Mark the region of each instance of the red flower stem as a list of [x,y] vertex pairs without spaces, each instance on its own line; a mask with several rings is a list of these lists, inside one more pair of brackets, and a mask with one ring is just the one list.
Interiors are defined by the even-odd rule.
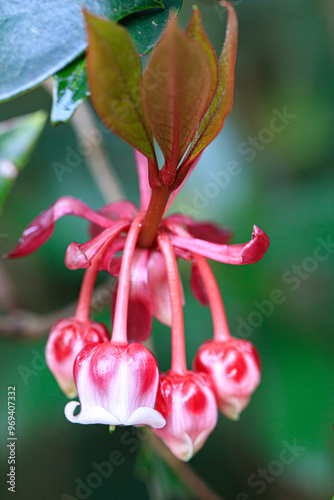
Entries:
[[145,248],[151,248],[155,240],[157,232],[167,204],[170,195],[172,191],[166,186],[163,185],[152,189],[152,193],[150,201],[138,240],[138,246]]
[[214,339],[218,341],[224,341],[230,338],[230,333],[222,297],[216,280],[210,265],[204,257],[196,254],[193,254],[198,269],[205,287],[208,298],[212,316],[214,335]]
[[119,276],[118,287],[112,335],[112,342],[123,343],[127,343],[127,327],[128,305],[132,264],[138,236],[140,234],[144,213],[140,212],[136,217],[130,227],[126,240],[123,252],[121,267]]
[[171,371],[180,374],[184,374],[187,370],[185,346],[184,321],[183,315],[182,294],[180,278],[173,246],[166,232],[161,231],[158,236],[158,244],[164,258],[167,271],[168,284],[171,304],[172,322],[171,332],[172,342],[172,352]]
[[197,158],[199,161],[199,154],[198,157],[197,157],[192,160],[181,165],[177,170],[176,176],[172,186],[173,191],[179,188],[184,181],[192,167],[195,161],[197,162]]
[[87,269],[84,276],[81,287],[75,317],[78,321],[84,323],[89,320],[91,300],[95,285],[97,275],[99,271],[101,260],[110,243],[115,237],[115,235],[108,240],[104,244],[99,251],[91,260],[91,265]]

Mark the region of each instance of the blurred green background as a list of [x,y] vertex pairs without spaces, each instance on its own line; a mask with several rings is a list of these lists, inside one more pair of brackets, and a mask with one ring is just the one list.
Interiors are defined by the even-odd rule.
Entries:
[[[225,302],[232,333],[250,339],[260,352],[263,370],[262,382],[239,422],[232,422],[221,416],[216,429],[190,464],[224,500],[316,500],[332,498],[334,493],[333,454],[334,381],[333,372],[334,346],[333,292],[334,264],[334,214],[333,194],[334,180],[334,94],[334,7],[331,1],[238,0],[235,4],[239,20],[239,48],[236,72],[235,104],[222,133],[206,151],[191,178],[176,201],[173,210],[184,210],[201,219],[212,219],[233,229],[235,242],[248,241],[253,224],[259,225],[271,238],[271,246],[263,260],[255,265],[242,267],[213,264]],[[111,436],[104,426],[76,426],[66,421],[63,412],[66,401],[43,361],[46,337],[35,340],[1,338],[1,400],[6,403],[8,385],[17,385],[17,498],[40,500],[87,498],[102,500],[186,498],[186,493],[178,487],[168,488],[169,470],[146,450],[147,466],[151,481],[148,489],[143,481],[144,459],[134,473],[138,444],[143,436],[130,441],[121,427]],[[0,254],[12,249],[23,229],[37,214],[60,196],[67,194],[80,198],[96,209],[104,202],[85,165],[85,158],[59,181],[53,167],[56,161],[64,164],[69,147],[81,155],[71,124],[53,127],[48,123],[29,163],[19,177],[4,207],[0,222]],[[72,217],[59,222],[53,238],[40,250],[26,259],[1,263],[16,284],[20,306],[39,313],[50,312],[77,299],[82,273],[67,270],[63,262],[66,246],[72,241],[86,241],[86,224]],[[181,263],[187,305],[185,309],[188,360],[190,365],[198,346],[212,334],[209,311],[198,306],[189,290],[189,265]],[[131,148],[98,125],[118,176],[129,198],[138,202],[137,181]],[[0,105],[0,121],[41,109],[50,111],[51,99],[42,87],[11,102]],[[206,29],[217,51],[222,45],[226,20],[214,3],[198,2]],[[76,492],[78,484],[85,484],[95,469],[93,464],[107,460],[112,450],[118,450],[123,458],[108,479],[103,479],[98,486]],[[170,360],[170,340],[168,329],[155,322],[153,336],[157,358],[162,370],[168,369]],[[1,440],[1,498],[11,498],[5,484],[8,450]],[[192,3],[186,0],[180,16],[183,27],[189,21]],[[295,454],[287,465],[281,459],[286,448],[294,445]],[[6,407],[4,403],[0,416],[1,435],[6,436]],[[282,303],[271,305],[273,290],[281,290]],[[238,162],[233,176],[225,172],[230,161]],[[95,317],[108,321],[108,311]],[[273,122],[274,115],[283,117]]]

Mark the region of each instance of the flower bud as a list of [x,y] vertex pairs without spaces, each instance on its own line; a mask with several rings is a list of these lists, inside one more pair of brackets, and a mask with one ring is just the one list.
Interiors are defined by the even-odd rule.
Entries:
[[183,461],[187,461],[200,449],[215,426],[217,422],[217,404],[211,386],[211,379],[205,374],[188,371],[185,375],[169,372],[160,375],[160,380],[156,405],[156,410],[161,412],[166,420],[166,426],[160,429],[154,431],[165,443],[176,457]]
[[109,340],[109,333],[107,328],[104,324],[95,322],[91,320],[84,323],[79,321],[74,318],[60,319],[53,327],[50,332],[46,346],[46,363],[56,379],[59,386],[66,396],[70,398],[75,397],[77,393],[73,376],[73,366],[76,357],[79,353],[87,344],[104,342]]
[[155,405],[159,378],[157,362],[152,353],[140,343],[124,344],[110,341],[85,347],[77,356],[74,367],[74,376],[82,411],[77,415],[73,414],[79,403],[71,402],[66,405],[65,412],[67,419],[74,423],[89,424],[99,423],[112,426],[119,425],[149,425],[153,427],[161,427],[165,425],[165,421],[161,414],[154,409]]
[[197,372],[203,372],[209,375],[212,380],[215,393],[220,411],[226,416],[232,419],[238,419],[240,414],[248,404],[252,394],[260,382],[261,374],[260,361],[259,356],[255,348],[249,341],[230,338],[229,340],[223,341],[210,340],[206,342],[199,348],[194,361],[194,370]]

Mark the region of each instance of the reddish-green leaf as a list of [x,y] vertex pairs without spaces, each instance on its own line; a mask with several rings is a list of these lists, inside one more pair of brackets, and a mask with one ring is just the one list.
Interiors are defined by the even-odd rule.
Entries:
[[153,138],[144,119],[140,103],[140,89],[142,77],[140,59],[130,36],[125,28],[114,22],[97,17],[84,10],[88,31],[88,43],[87,66],[89,86],[94,107],[105,125],[111,130],[154,162],[156,162],[155,158]]
[[201,14],[197,6],[193,6],[193,13],[188,26],[186,30],[186,34],[191,38],[197,40],[201,45],[208,57],[210,64],[212,81],[211,88],[211,92],[209,98],[210,104],[216,92],[218,83],[218,63],[216,55],[214,50],[204,30],[201,20]]
[[208,100],[212,89],[210,63],[207,55],[200,43],[192,39],[179,29],[174,19],[154,50],[144,75],[142,92],[143,98],[143,108],[146,119],[165,157],[166,164],[162,171],[163,181],[167,184],[171,184],[174,179],[176,169],[195,133],[197,127],[208,105]]
[[234,76],[234,72],[237,48],[237,18],[233,7],[227,2],[222,2],[222,6],[226,7],[228,11],[228,19],[225,40],[222,52],[219,61],[219,78],[217,90],[209,109],[202,121],[194,138],[187,154],[187,163],[193,160],[216,137],[222,128],[226,117],[231,110],[233,102]]

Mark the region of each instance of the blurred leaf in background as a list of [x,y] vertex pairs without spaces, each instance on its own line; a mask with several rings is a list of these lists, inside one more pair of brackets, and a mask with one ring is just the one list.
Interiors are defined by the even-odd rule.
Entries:
[[61,122],[64,123],[70,120],[78,106],[89,96],[89,92],[86,75],[86,63],[85,58],[83,56],[68,65],[63,69],[54,75],[53,101],[51,115],[51,122],[55,125]]
[[29,160],[32,151],[43,130],[46,121],[47,115],[44,111],[37,111],[37,112],[0,123],[0,214],[5,199],[8,194],[10,189],[19,173]]
[[84,68],[84,58],[74,61],[86,50],[86,40],[82,15],[80,9],[82,5],[95,14],[117,22],[124,20],[140,54],[145,54],[156,44],[164,29],[171,12],[175,13],[181,8],[182,0],[139,0],[86,0],[82,2],[62,0],[57,2],[49,1],[31,0],[27,3],[13,2],[9,0],[3,0],[0,10],[0,65],[3,69],[0,74],[0,102],[8,100],[35,87],[55,73],[55,98],[53,108],[52,121],[56,123],[69,120],[77,107],[88,95],[86,76]]

